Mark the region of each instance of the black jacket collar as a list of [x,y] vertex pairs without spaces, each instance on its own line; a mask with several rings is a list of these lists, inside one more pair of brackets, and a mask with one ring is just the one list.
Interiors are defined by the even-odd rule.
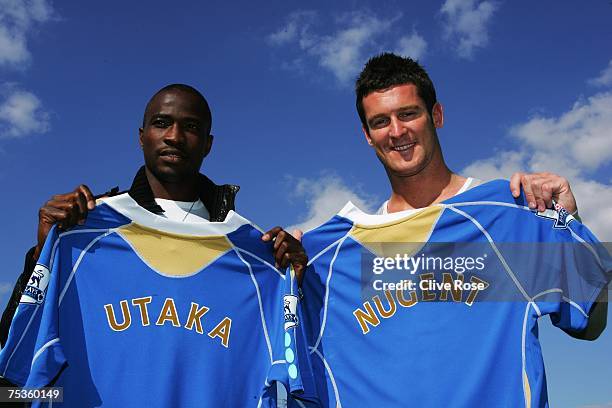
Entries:
[[[210,214],[210,221],[223,221],[230,210],[234,210],[235,197],[239,189],[239,186],[226,184],[227,185],[217,185],[204,175],[199,174],[198,195]],[[128,193],[140,206],[153,213],[160,214],[164,212],[162,208],[156,203],[145,172],[145,168],[143,165],[138,171],[128,192]]]

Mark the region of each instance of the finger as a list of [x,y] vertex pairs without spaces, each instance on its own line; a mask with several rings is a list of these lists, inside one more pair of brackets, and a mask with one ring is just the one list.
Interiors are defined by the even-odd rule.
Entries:
[[576,199],[572,191],[568,180],[564,177],[558,176],[554,181],[558,184],[553,184],[552,189],[552,193],[553,199],[559,203],[569,212],[573,214],[578,210],[577,206]]
[[66,228],[70,228],[78,223],[80,217],[80,213],[79,206],[76,199],[66,204],[66,209],[68,212],[68,218],[64,221],[64,225]]
[[564,178],[554,175],[551,177],[546,179],[545,182],[550,188],[553,199],[557,199],[561,195],[565,193],[569,190],[569,186]]
[[308,259],[307,255],[303,252],[302,251],[294,254],[293,255],[291,259],[291,263],[295,271],[307,269],[306,268],[308,263]]
[[69,204],[65,201],[57,202],[59,201],[48,201],[39,211],[39,221],[48,223],[53,224],[63,222],[69,217]]
[[525,195],[529,208],[533,209],[536,208],[536,202],[535,197],[533,193],[531,183],[529,177],[525,176],[521,177],[521,185]]
[[551,200],[550,207],[552,204],[552,200],[559,204],[571,213],[575,212],[577,209],[576,202],[568,182],[565,178],[552,173],[545,183],[550,190]]
[[288,244],[285,241],[278,246],[278,248],[275,248],[274,255],[275,261],[275,265],[277,268],[282,267],[287,267],[285,266],[287,265],[283,266],[284,260],[284,258],[287,253]]
[[304,272],[305,268],[298,268],[294,266],[294,271],[298,282],[298,286],[300,286],[301,287],[304,275]]
[[60,229],[66,229],[66,222],[69,217],[69,211],[58,208],[50,207],[45,209],[44,214],[41,218],[39,224],[46,224],[50,226],[57,224]]
[[551,183],[546,183],[546,182],[541,185],[542,198],[544,201],[546,208],[551,208],[552,206],[553,194],[552,195],[553,188],[551,187]]
[[44,221],[53,224],[57,223],[62,229],[66,229],[76,225],[79,215],[79,209],[74,195],[72,201],[49,201],[40,214],[45,216]]
[[293,237],[299,241],[301,241],[303,234],[303,232],[299,229],[294,229],[291,234]]
[[520,196],[520,192],[521,178],[523,175],[523,173],[517,172],[511,176],[510,181],[510,187],[512,194],[514,198],[518,198]]
[[52,226],[56,224],[56,220],[63,217],[64,215],[62,210],[52,207],[42,207],[39,211],[39,219],[38,230],[37,235],[39,244],[43,244]]
[[73,192],[62,194],[57,194],[52,196],[52,198],[44,205],[47,205],[52,202],[65,202],[70,200],[74,193],[74,190]]
[[307,268],[308,262],[308,257],[303,250],[298,253],[294,254],[291,261],[291,264],[297,278],[298,286],[301,287],[305,272]]
[[263,234],[262,239],[264,241],[269,241],[275,238],[280,231],[282,231],[282,229],[280,226],[276,226],[265,233]]
[[93,194],[89,188],[89,187],[83,184],[82,184],[77,188],[82,195],[83,195],[86,201],[88,210],[93,210],[95,207],[95,199]]
[[282,258],[281,267],[283,269],[287,268],[291,262],[291,254],[287,253],[285,253]]
[[79,219],[80,210],[79,197],[79,193],[75,191],[69,194],[64,201],[53,202],[49,204],[51,204],[64,212],[57,215],[62,217],[56,221],[62,225],[62,228],[68,228],[75,225]]
[[275,250],[281,246],[279,245],[283,244],[287,245],[287,237],[290,236],[287,232],[281,229],[282,230],[278,233],[274,242],[274,248]]
[[78,191],[75,195],[75,202],[77,206],[78,217],[77,218],[77,222],[80,223],[86,219],[88,211],[88,203],[87,199],[85,195],[82,191]]
[[66,227],[63,223],[70,215],[68,211],[64,208],[66,203],[65,200],[68,194],[61,195],[55,195],[39,209],[39,219],[37,231],[37,236],[38,246],[42,247],[52,226],[58,224],[59,229],[65,229]]
[[531,182],[532,190],[536,202],[536,206],[538,210],[539,211],[543,211],[547,208],[543,199],[543,195],[541,187],[542,185],[542,179],[540,178],[533,178]]

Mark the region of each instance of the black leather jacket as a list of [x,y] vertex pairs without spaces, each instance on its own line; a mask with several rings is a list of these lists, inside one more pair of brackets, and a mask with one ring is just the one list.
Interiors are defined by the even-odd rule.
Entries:
[[[198,191],[198,195],[210,214],[210,221],[223,221],[230,210],[235,210],[235,197],[239,189],[238,185],[217,185],[204,175],[200,174],[200,181]],[[32,257],[34,250],[34,246],[26,254],[23,272],[19,277],[0,321],[0,343],[3,347],[7,339],[11,322],[20,300],[23,291],[36,264]],[[130,188],[127,192],[140,206],[153,213],[160,214],[165,211],[156,203],[145,173],[145,169],[143,165],[137,173]],[[119,194],[118,188],[114,188],[102,196],[110,196]]]

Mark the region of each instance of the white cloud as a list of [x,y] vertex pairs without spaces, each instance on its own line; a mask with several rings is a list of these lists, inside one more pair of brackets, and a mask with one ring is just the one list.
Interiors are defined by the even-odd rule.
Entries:
[[297,11],[290,14],[287,20],[287,24],[272,34],[268,35],[267,40],[271,45],[283,45],[302,38],[308,38],[308,32],[312,23],[316,20],[318,14],[314,11],[309,11]]
[[612,185],[600,183],[595,181],[581,178],[577,178],[572,181],[571,188],[577,198],[580,211],[581,218],[600,240],[607,242],[612,242]]
[[4,26],[0,24],[0,65],[16,64],[30,60],[30,55],[27,49],[24,35],[21,33],[12,33]]
[[427,43],[424,38],[415,31],[411,35],[407,36],[401,37],[398,42],[398,46],[395,52],[400,55],[412,58],[414,60],[420,60],[424,55],[426,51],[427,47]]
[[379,204],[380,204],[376,198],[364,193],[358,189],[352,189],[339,177],[335,175],[328,175],[316,179],[300,178],[290,180],[293,186],[292,197],[303,199],[306,203],[308,209],[307,214],[298,224],[288,227],[287,230],[291,231],[296,228],[305,231],[312,229],[322,224],[328,220],[334,215],[349,201],[353,202],[357,207],[366,212],[370,213],[374,212]]
[[600,86],[608,86],[612,85],[612,61],[611,59],[607,67],[602,70],[599,76],[588,81],[591,85]]
[[30,53],[27,48],[27,37],[35,24],[48,21],[54,17],[51,4],[46,0],[0,0],[0,65],[8,65],[17,66],[29,62],[30,58]]
[[490,158],[474,162],[465,168],[462,172],[482,179],[507,178],[516,170],[539,171],[552,171],[567,178],[577,199],[582,219],[600,239],[612,242],[612,179],[602,183],[592,179],[592,173],[612,162],[612,93],[603,92],[578,102],[568,111],[557,117],[549,118],[536,117],[514,127],[510,132],[510,136],[520,143],[520,149],[500,152]]
[[[536,117],[514,128],[512,132],[517,138],[539,154],[538,162],[547,161],[554,161],[562,165],[562,168],[571,167],[584,170],[592,170],[612,160],[612,92],[603,92],[595,95],[583,101],[579,101],[567,112],[557,118],[546,118]],[[537,163],[533,163],[533,167],[537,167]]]
[[320,65],[330,70],[341,83],[355,78],[364,63],[364,52],[367,46],[377,44],[377,37],[389,30],[395,20],[383,20],[371,15],[355,12],[340,19],[347,22],[347,26],[337,31],[332,35],[321,38],[317,46],[312,47],[311,52],[319,57]]
[[[314,32],[313,28],[319,15],[311,11],[300,11],[291,14],[283,27],[267,37],[268,43],[275,46],[286,46],[295,44],[310,58],[315,60],[319,66],[331,72],[339,82],[346,83],[355,78],[362,67],[369,53],[380,52],[384,43],[384,34],[389,33],[393,25],[402,16],[399,15],[392,19],[384,19],[362,11],[357,11],[340,15],[331,27],[331,34],[325,35]],[[405,41],[413,40],[412,49],[423,53],[426,46],[424,39],[415,32],[412,36],[405,37],[399,46],[404,48],[409,44]],[[304,62],[303,58],[297,58],[287,65],[293,67]]]
[[10,86],[3,96],[6,96],[0,103],[0,138],[17,138],[26,136],[35,133],[44,133],[48,131],[50,127],[49,120],[49,113],[44,110],[40,101],[33,93],[26,91],[17,89],[13,86]]
[[465,58],[471,58],[476,48],[484,48],[488,43],[487,25],[497,8],[497,3],[489,1],[477,2],[477,0],[446,0],[440,11],[446,19],[446,37],[450,40],[457,43],[457,52],[460,57]]
[[479,160],[469,165],[462,170],[460,174],[476,177],[483,180],[504,179],[509,178],[511,174],[520,170],[525,170],[525,155],[523,152],[513,151],[505,151],[499,153],[493,157],[485,159]]

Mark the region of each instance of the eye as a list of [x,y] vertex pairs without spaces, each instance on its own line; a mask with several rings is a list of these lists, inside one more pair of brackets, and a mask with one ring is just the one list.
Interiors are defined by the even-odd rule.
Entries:
[[401,119],[399,120],[404,120],[413,118],[416,114],[416,111],[403,111],[398,114],[398,117]]
[[161,118],[158,118],[153,120],[152,125],[155,127],[162,128],[166,128],[170,126],[171,125],[169,120]]
[[389,119],[385,117],[379,117],[372,120],[371,120],[369,124],[370,128],[377,129],[383,128],[384,127],[388,125],[389,121]]
[[197,123],[187,123],[185,128],[191,131],[199,131],[200,129],[200,125]]

